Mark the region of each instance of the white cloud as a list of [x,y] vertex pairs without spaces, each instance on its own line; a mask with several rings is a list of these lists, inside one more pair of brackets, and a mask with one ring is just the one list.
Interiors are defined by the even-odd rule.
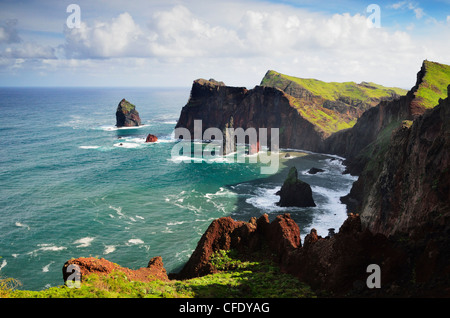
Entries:
[[55,49],[49,46],[45,46],[29,42],[25,42],[27,43],[22,43],[18,45],[10,46],[6,47],[3,52],[0,52],[0,56],[8,58],[19,59],[51,59],[55,58]]
[[[265,72],[270,69],[301,77],[311,77],[328,81],[371,81],[410,88],[414,83],[416,73],[425,57],[446,63],[450,62],[445,54],[450,48],[446,41],[437,46],[435,40],[440,40],[446,34],[428,32],[426,46],[417,32],[408,33],[411,29],[423,31],[424,20],[411,22],[405,32],[385,27],[369,29],[365,15],[344,13],[331,15],[269,2],[206,2],[194,1],[180,5],[178,1],[164,1],[147,3],[148,10],[140,12],[138,4],[120,5],[113,0],[106,13],[99,10],[97,16],[87,11],[88,4],[82,4],[81,29],[71,29],[65,28],[61,45],[52,43],[52,47],[41,42],[3,43],[0,47],[0,68],[5,69],[8,64],[5,57],[31,59],[14,64],[35,73],[44,72],[50,77],[59,78],[70,72],[72,81],[78,76],[83,79],[82,85],[92,85],[88,78],[95,83],[120,85],[122,79],[128,76],[127,85],[190,85],[193,79],[203,77],[223,80],[226,84],[249,87],[258,84]],[[425,16],[424,12],[410,1],[403,1],[392,4],[391,8],[399,10],[416,10],[415,16]],[[41,57],[42,61],[31,61],[32,56]],[[430,29],[438,27],[433,24],[428,24]],[[127,12],[117,11],[126,8]],[[450,16],[446,19],[450,25]]]
[[100,21],[95,21],[91,26],[82,20],[80,28],[65,29],[66,43],[64,47],[66,54],[69,58],[106,58],[126,56],[132,56],[141,55],[142,48],[140,44],[143,33],[139,26],[135,22],[129,13],[122,13],[117,17],[108,22]]
[[417,19],[421,19],[425,14],[424,10],[417,5],[417,4],[410,1],[401,1],[388,6],[388,8],[391,8],[396,10],[403,9],[407,9],[413,11]]
[[423,17],[424,16],[424,12],[423,9],[419,8],[415,8],[414,11],[415,14],[417,19],[419,19]]
[[17,19],[10,19],[0,24],[0,44],[3,43],[17,43],[21,41],[21,40],[17,32],[16,26],[17,24]]

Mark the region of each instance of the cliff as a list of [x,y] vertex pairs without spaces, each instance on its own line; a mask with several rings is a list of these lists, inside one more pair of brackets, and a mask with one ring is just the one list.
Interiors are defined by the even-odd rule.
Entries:
[[127,127],[140,126],[141,124],[141,120],[139,116],[139,114],[135,108],[135,105],[131,104],[131,103],[124,99],[122,99],[118,105],[117,107],[116,114],[116,126],[119,127]]
[[[309,80],[304,80],[303,86],[299,84],[300,79],[287,76],[269,70],[260,85],[250,90],[242,87],[230,87],[221,82],[201,79],[194,81],[188,103],[182,109],[176,128],[185,127],[194,135],[194,119],[202,120],[202,134],[208,127],[216,127],[223,131],[231,121],[234,128],[268,128],[268,137],[270,141],[270,128],[278,128],[280,136],[278,145],[283,148],[295,148],[313,151],[321,151],[323,147],[323,141],[334,132],[351,127],[366,108],[374,106],[378,101],[386,99],[391,100],[398,97],[402,90],[397,90],[364,84],[345,83],[328,83],[316,81],[315,85],[307,84]],[[328,87],[334,87],[335,91],[329,92]]]
[[439,100],[447,96],[447,87],[450,82],[450,66],[428,61],[424,61],[420,70],[417,75],[416,85],[404,96],[397,100],[390,102],[383,102],[363,114],[353,128],[334,134],[326,140],[325,147],[329,152],[338,154],[347,158],[346,162],[351,173],[360,175],[354,184],[349,194],[341,199],[351,211],[362,211],[363,205],[367,204],[368,195],[383,169],[383,165],[388,158],[386,154],[390,145],[393,132],[402,127],[409,125],[412,121],[425,113],[429,109],[433,108],[429,106],[432,100],[435,106],[439,103]]
[[326,152],[336,154],[347,158],[347,162],[350,166],[350,171],[355,174],[360,174],[366,164],[371,158],[380,156],[385,151],[390,139],[393,130],[400,126],[403,120],[413,120],[424,113],[428,109],[436,106],[440,98],[445,98],[447,86],[450,82],[450,66],[425,60],[422,64],[420,71],[417,74],[416,84],[405,95],[391,101],[382,101],[375,107],[369,109],[360,117],[352,128],[336,132],[327,139],[324,144],[324,148]]
[[[426,236],[430,227],[447,224],[450,215],[450,102],[448,96],[445,100],[441,99],[436,107],[427,111],[411,123],[406,121],[394,131],[382,162],[380,172],[377,178],[372,179],[363,195],[361,209],[361,217],[364,225],[372,231],[389,235],[402,232],[412,236]],[[450,85],[447,92],[450,93]]]

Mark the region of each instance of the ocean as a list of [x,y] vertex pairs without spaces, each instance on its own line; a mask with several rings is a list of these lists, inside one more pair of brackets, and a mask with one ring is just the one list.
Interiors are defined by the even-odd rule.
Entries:
[[[174,139],[174,128],[182,108],[189,98],[190,88],[0,88],[0,110],[2,117],[0,130],[0,277],[11,277],[21,282],[19,289],[36,290],[62,285],[62,266],[68,259],[89,256],[105,258],[122,266],[135,269],[146,266],[151,257],[162,256],[167,272],[177,272],[189,258],[201,236],[214,219],[226,216],[245,221],[266,213],[272,221],[278,214],[289,213],[298,224],[303,238],[312,228],[316,228],[319,235],[326,236],[330,227],[338,229],[347,216],[346,206],[341,204],[339,198],[347,194],[356,178],[344,173],[343,158],[293,149],[281,149],[279,170],[271,175],[261,174],[261,163],[220,160],[203,160],[199,162],[178,162],[170,153],[178,141]],[[275,193],[280,189],[290,166],[296,166],[301,179],[311,185],[317,208],[282,208],[275,205],[279,198]],[[116,129],[115,124],[115,111],[122,97],[135,104],[144,126],[131,129]],[[145,138],[150,133],[158,137],[157,143],[145,143]],[[312,175],[307,172],[313,166],[325,171]]]

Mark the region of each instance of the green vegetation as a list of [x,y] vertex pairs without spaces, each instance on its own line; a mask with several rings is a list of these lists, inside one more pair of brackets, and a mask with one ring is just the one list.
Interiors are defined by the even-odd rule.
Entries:
[[299,78],[282,74],[274,71],[269,71],[263,79],[261,83],[262,86],[267,86],[276,87],[284,90],[288,83],[286,80],[291,81],[306,89],[314,95],[323,97],[325,100],[335,101],[339,98],[348,98],[355,101],[367,102],[372,98],[377,98],[388,97],[394,94],[403,95],[407,94],[407,90],[394,87],[385,87],[381,85],[369,82],[365,82],[358,84],[354,82],[324,82],[319,80]]
[[341,130],[353,127],[357,120],[356,118],[351,118],[348,116],[343,116],[339,113],[326,108],[320,106],[308,105],[303,105],[300,103],[300,99],[289,96],[290,101],[302,116],[310,122],[315,125],[328,135]]
[[251,257],[239,255],[236,251],[220,251],[211,256],[211,262],[218,272],[213,274],[187,280],[174,280],[166,282],[158,280],[147,283],[131,281],[121,272],[114,272],[107,276],[94,274],[84,277],[80,288],[70,288],[66,286],[54,287],[40,291],[13,290],[12,286],[0,284],[0,297],[11,298],[175,298],[179,297],[188,298],[273,298],[280,297],[285,298],[316,297],[309,287],[298,281],[295,277],[280,272],[280,269],[266,258],[256,255]]
[[120,106],[122,109],[123,110],[127,110],[125,111],[129,112],[133,110],[135,110],[135,105],[131,103],[124,99],[124,100],[121,101]]
[[[407,91],[399,88],[387,87],[373,83],[364,82],[359,84],[352,82],[325,82],[314,79],[304,79],[286,75],[273,71],[268,71],[261,83],[262,86],[274,87],[288,92],[292,95],[287,95],[291,103],[297,110],[301,116],[313,124],[327,135],[330,135],[335,132],[353,127],[357,120],[359,114],[371,107],[376,105],[382,98],[390,98],[397,95],[405,95]],[[325,103],[329,104],[325,107]]]
[[418,89],[416,93],[416,98],[419,98],[422,105],[426,108],[432,108],[437,105],[440,98],[445,99],[447,96],[447,88],[450,83],[450,66],[434,62],[428,61],[424,61],[425,69],[426,72],[422,82]]

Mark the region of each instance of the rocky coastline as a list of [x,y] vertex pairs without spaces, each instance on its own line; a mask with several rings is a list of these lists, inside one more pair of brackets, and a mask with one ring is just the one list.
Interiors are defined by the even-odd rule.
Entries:
[[[264,253],[278,264],[284,273],[288,273],[328,296],[335,297],[450,297],[450,166],[450,83],[445,83],[445,96],[436,99],[436,107],[426,108],[419,92],[429,83],[427,77],[437,65],[424,60],[415,85],[405,96],[383,101],[361,113],[357,123],[351,128],[328,135],[298,113],[289,94],[279,88],[258,86],[253,89],[227,87],[222,82],[201,80],[194,81],[188,104],[183,108],[177,126],[193,129],[193,119],[203,118],[205,126],[224,127],[232,116],[236,125],[245,129],[252,126],[282,127],[280,146],[330,153],[345,156],[349,172],[359,175],[349,195],[343,198],[351,212],[336,234],[325,237],[319,237],[314,229],[301,241],[299,228],[289,214],[279,215],[270,223],[267,214],[245,222],[226,217],[214,220],[200,239],[194,252],[180,272],[167,275],[160,258],[153,258],[147,268],[134,271],[121,268],[133,279],[140,279],[138,271],[157,279],[187,279],[206,275],[216,271],[209,259],[218,250],[237,250],[247,254]],[[94,272],[108,273],[114,266],[101,259],[96,264],[93,260],[79,258],[64,264],[63,273],[69,264],[78,264],[84,275]],[[377,265],[381,272],[380,287],[369,287],[368,281],[370,265]],[[305,98],[312,98],[308,92],[300,90]],[[433,91],[440,92],[442,87],[435,87]],[[444,66],[443,71],[448,72],[450,67]]]

